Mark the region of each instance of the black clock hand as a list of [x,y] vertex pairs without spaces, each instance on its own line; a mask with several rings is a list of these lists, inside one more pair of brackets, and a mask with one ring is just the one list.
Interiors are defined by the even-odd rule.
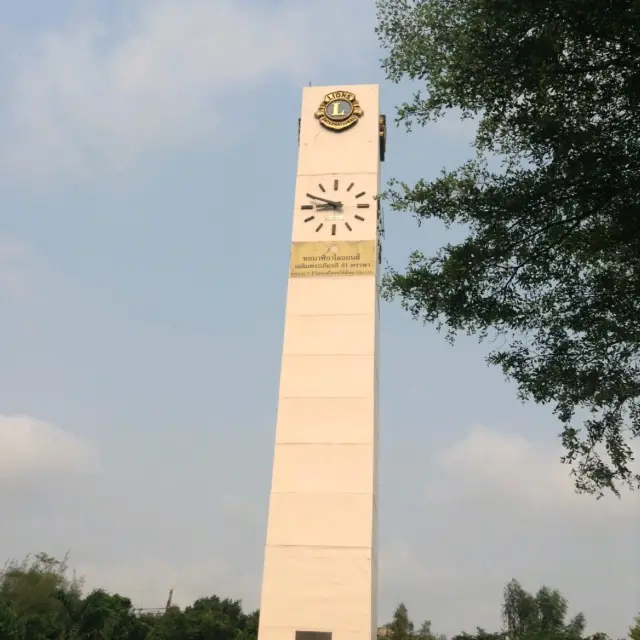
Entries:
[[343,206],[341,202],[336,202],[320,197],[307,193],[306,196],[312,199],[320,201],[325,203],[335,208]]

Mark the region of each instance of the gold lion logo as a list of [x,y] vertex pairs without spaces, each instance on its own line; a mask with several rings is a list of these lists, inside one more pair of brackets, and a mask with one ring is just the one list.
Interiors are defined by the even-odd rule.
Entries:
[[355,94],[345,91],[336,91],[326,95],[315,114],[321,125],[328,129],[338,132],[345,130],[353,126],[357,123],[364,113],[357,100]]

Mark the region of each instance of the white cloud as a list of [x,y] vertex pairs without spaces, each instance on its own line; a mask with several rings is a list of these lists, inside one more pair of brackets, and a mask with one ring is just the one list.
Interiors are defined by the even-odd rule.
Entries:
[[96,451],[90,443],[58,427],[31,417],[22,415],[4,416],[0,415],[0,478],[29,476],[33,475],[84,472],[94,470],[97,463]]
[[521,435],[493,430],[478,424],[472,428],[464,439],[440,451],[436,458],[436,465],[448,479],[446,490],[441,486],[429,487],[427,497],[431,500],[462,498],[472,496],[505,500],[526,509],[555,510],[571,509],[584,515],[598,517],[602,515],[627,515],[635,511],[640,504],[638,493],[624,493],[621,500],[606,495],[600,502],[589,496],[577,495],[570,467],[561,463],[562,449],[535,445]]
[[504,585],[515,576],[527,589],[535,591],[544,584],[558,588],[569,600],[572,612],[585,611],[591,631],[606,631],[616,638],[628,626],[637,607],[637,597],[632,586],[640,569],[637,542],[640,502],[639,493],[624,493],[620,501],[611,495],[600,500],[575,493],[569,467],[560,464],[561,448],[537,443],[517,434],[474,425],[461,439],[435,451],[431,459],[422,508],[415,504],[411,524],[395,527],[391,541],[382,545],[380,566],[384,579],[381,589],[386,604],[405,600],[415,619],[433,618],[435,628],[450,633],[465,629],[471,632],[477,624],[489,629],[499,629],[501,596]]
[[26,245],[22,243],[0,240],[0,264],[5,264],[24,258],[27,253],[27,249]]
[[[221,115],[233,121],[234,107],[243,107],[244,90],[283,78],[306,82],[317,65],[345,63],[343,58],[326,55],[336,43],[352,64],[357,57],[359,20],[340,15],[349,10],[357,18],[359,3],[320,2],[315,0],[263,6],[229,0],[140,0],[130,5],[130,13],[117,23],[87,22],[44,34],[29,47],[15,54],[4,113],[3,149],[0,153],[0,169],[40,177],[58,173],[79,173],[127,167],[144,153],[178,147],[209,138],[219,128]],[[231,129],[241,126],[241,122],[233,122]]]

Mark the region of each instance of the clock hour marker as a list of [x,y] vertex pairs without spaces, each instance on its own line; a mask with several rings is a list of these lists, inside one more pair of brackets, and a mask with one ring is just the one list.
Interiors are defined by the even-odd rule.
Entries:
[[338,190],[339,181],[336,178],[334,181],[334,190]]
[[331,235],[335,235],[336,233],[336,224],[332,224],[332,226]]
[[349,191],[353,188],[354,184],[353,182],[348,186],[347,191]]
[[363,191],[359,193],[354,197],[358,198],[362,197],[367,192]]
[[358,205],[357,203],[357,208],[369,208],[370,206],[370,204],[368,203],[359,203]]
[[313,205],[312,205],[306,204],[308,205],[302,205],[301,208],[303,210],[311,210],[313,209]]
[[316,232],[321,231],[319,230],[323,227],[323,223],[320,223],[315,230]]
[[348,222],[345,222],[345,225],[350,232],[352,229],[352,228]]
[[324,186],[320,183],[318,186],[322,192],[325,192],[325,190]]
[[311,216],[304,219],[304,221],[305,223],[310,221],[314,219],[315,217],[316,216]]
[[358,220],[363,221],[364,221],[364,218],[358,215],[353,216]]

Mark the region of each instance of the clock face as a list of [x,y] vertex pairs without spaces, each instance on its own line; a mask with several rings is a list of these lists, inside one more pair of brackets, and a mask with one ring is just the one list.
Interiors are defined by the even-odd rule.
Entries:
[[303,214],[303,223],[311,228],[321,238],[339,235],[345,237],[357,227],[367,221],[369,216],[376,215],[376,207],[372,202],[375,194],[369,194],[363,189],[358,188],[355,182],[348,180],[333,179],[319,182],[315,185],[310,184],[308,191],[303,194],[300,209]]

